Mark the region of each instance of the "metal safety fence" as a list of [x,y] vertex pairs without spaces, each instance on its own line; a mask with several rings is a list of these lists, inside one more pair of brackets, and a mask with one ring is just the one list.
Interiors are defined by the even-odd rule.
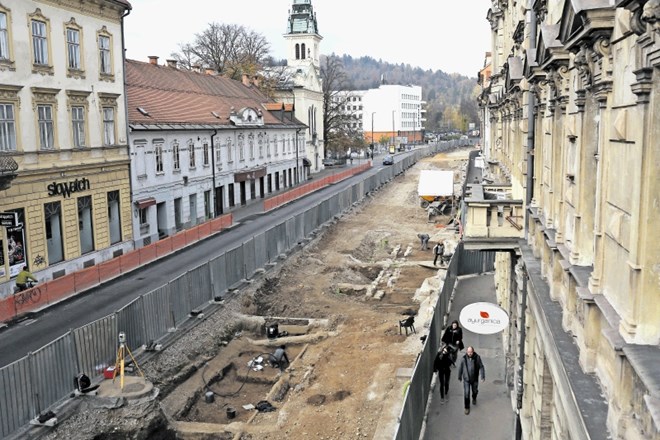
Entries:
[[[321,226],[349,209],[369,193],[381,187],[425,156],[461,146],[456,140],[416,149],[409,155],[391,166],[383,167],[340,192],[328,197],[309,209],[293,216],[245,240],[242,244],[178,276],[159,287],[136,298],[114,313],[84,326],[70,331],[38,350],[0,369],[0,439],[15,436],[31,420],[65,400],[72,391],[74,377],[82,371],[92,377],[99,377],[110,366],[114,365],[117,354],[119,332],[126,332],[126,347],[133,351],[151,342],[156,342],[192,318],[194,311],[201,310],[268,265],[295,248]],[[427,358],[432,355],[430,341],[426,342],[422,365],[431,365]],[[406,402],[406,406],[415,409],[423,408],[420,396],[415,393],[415,401]],[[429,373],[425,371],[423,379],[415,379],[415,388],[424,393],[424,387],[417,384],[425,381]],[[446,313],[446,305],[441,301],[438,306],[441,313]],[[432,329],[438,333],[442,325],[438,322]],[[455,256],[450,266],[455,273]],[[446,287],[454,282],[448,277]],[[404,426],[415,425],[412,421]]]
[[441,336],[446,325],[449,312],[449,302],[456,285],[458,276],[472,274],[483,273],[481,269],[494,263],[494,252],[465,251],[463,247],[463,243],[459,243],[452,257],[446,273],[446,277],[439,296],[429,328],[429,333],[426,339],[421,353],[417,358],[401,412],[400,419],[393,437],[396,440],[419,440],[431,387],[434,359],[441,345]]

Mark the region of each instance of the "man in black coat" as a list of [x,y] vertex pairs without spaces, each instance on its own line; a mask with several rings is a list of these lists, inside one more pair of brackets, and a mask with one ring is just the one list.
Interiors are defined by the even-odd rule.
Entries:
[[469,346],[466,351],[466,355],[464,355],[460,364],[458,372],[458,379],[463,382],[464,388],[464,399],[465,415],[469,414],[470,410],[470,393],[472,396],[472,404],[477,405],[478,383],[479,376],[482,380],[480,381],[485,382],[485,369],[482,361],[479,355],[474,351],[473,347]]

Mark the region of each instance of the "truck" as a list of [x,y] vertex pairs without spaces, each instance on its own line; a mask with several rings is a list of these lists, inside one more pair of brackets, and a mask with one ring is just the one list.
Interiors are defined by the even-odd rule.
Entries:
[[447,207],[454,205],[454,175],[453,171],[439,170],[421,170],[418,185],[418,194],[420,198],[420,206],[425,209],[434,206],[441,212]]

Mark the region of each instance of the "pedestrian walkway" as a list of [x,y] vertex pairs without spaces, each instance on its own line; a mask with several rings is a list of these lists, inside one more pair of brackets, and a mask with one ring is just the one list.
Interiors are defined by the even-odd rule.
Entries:
[[[349,162],[345,164],[331,167],[325,167],[318,172],[311,174],[311,179],[302,182],[293,186],[281,188],[279,191],[274,191],[270,193],[264,198],[260,198],[246,202],[246,205],[238,206],[232,210],[225,212],[233,215],[234,223],[238,223],[256,215],[260,215],[265,213],[263,201],[267,198],[273,197],[277,195],[293,189],[300,185],[318,180],[330,175],[338,174],[348,169],[362,165],[369,161],[373,162],[373,159],[354,159],[353,164]],[[378,155],[375,160],[379,160]]]
[[[510,395],[505,378],[505,355],[502,345],[502,334],[488,335],[478,335],[463,329],[465,347],[472,346],[482,358],[485,367],[486,382],[479,382],[479,392],[476,406],[471,405],[470,414],[464,415],[463,392],[463,383],[458,381],[457,373],[460,360],[466,351],[460,352],[456,365],[451,371],[449,397],[446,403],[441,403],[436,374],[434,377],[429,406],[427,422],[423,438],[427,440],[440,440],[444,439],[463,440],[487,439],[492,440],[510,440],[514,438],[515,426],[515,418],[512,409]],[[494,275],[480,275],[461,278],[457,281],[454,300],[448,322],[458,318],[461,309],[468,304],[476,302],[487,302],[496,303]]]

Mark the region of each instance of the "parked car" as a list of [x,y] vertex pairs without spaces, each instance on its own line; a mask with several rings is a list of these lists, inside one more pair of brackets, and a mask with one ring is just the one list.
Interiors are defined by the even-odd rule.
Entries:
[[394,163],[394,159],[393,156],[389,155],[385,155],[383,159],[383,165],[391,165]]
[[332,158],[326,158],[322,160],[322,164],[327,167],[336,165],[337,163],[336,159]]

